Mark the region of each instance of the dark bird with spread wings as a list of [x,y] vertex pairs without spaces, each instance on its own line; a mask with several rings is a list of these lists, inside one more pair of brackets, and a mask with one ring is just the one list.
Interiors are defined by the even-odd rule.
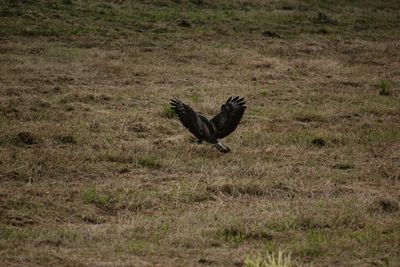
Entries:
[[177,98],[171,99],[171,107],[175,112],[184,126],[197,138],[197,142],[200,143],[204,141],[211,143],[220,151],[225,153],[230,152],[229,148],[222,144],[219,140],[227,136],[236,129],[241,119],[246,108],[244,99],[237,97],[232,98],[231,96],[221,107],[221,112],[213,118],[209,120],[201,114],[194,111],[189,105],[185,104]]

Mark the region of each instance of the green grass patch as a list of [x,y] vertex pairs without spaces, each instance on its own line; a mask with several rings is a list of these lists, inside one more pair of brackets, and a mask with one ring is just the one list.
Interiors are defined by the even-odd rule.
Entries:
[[291,254],[281,250],[280,250],[276,253],[267,251],[264,253],[260,253],[257,255],[251,255],[247,256],[244,262],[244,266],[247,267],[288,267],[293,266],[291,258]]
[[176,117],[177,115],[174,109],[172,109],[172,107],[168,104],[167,104],[163,106],[162,115],[166,117],[171,119],[172,118]]
[[11,240],[25,241],[31,239],[36,238],[39,236],[39,232],[37,230],[14,227],[6,226],[0,226],[0,239],[7,240]]
[[138,165],[144,167],[152,169],[160,169],[162,166],[161,161],[154,157],[139,157],[137,160]]
[[140,239],[136,238],[131,239],[121,243],[119,243],[114,246],[114,250],[115,252],[124,253],[132,253],[136,255],[145,255],[146,252],[152,247],[152,243],[147,240]]
[[219,229],[217,232],[217,236],[227,242],[237,244],[244,242],[246,238],[246,233],[241,229],[233,227],[229,227],[225,228],[226,227]]
[[106,206],[109,204],[111,200],[109,196],[105,196],[100,194],[99,193],[97,190],[96,185],[93,185],[87,189],[83,194],[82,197],[84,205],[85,204],[93,204],[101,206]]
[[305,239],[304,241],[300,241],[295,247],[296,248],[292,251],[297,255],[301,255],[303,257],[307,257],[316,258],[322,256],[325,251],[328,250],[330,238],[330,235],[328,234],[324,231],[316,230],[312,230],[306,234]]
[[198,94],[192,94],[191,96],[191,100],[196,103],[201,101],[201,96]]

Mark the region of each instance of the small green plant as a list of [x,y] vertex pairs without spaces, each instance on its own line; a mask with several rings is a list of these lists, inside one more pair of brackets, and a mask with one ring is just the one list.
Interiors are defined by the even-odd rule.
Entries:
[[271,253],[267,251],[265,255],[261,255],[253,256],[255,255],[247,256],[244,263],[244,267],[288,267],[292,266],[290,253],[287,253],[287,254],[283,251],[279,250],[277,254],[277,256],[274,252]]
[[140,166],[149,168],[158,169],[162,166],[158,159],[157,159],[153,157],[142,157],[138,158],[138,163]]
[[172,118],[176,116],[176,114],[174,110],[172,109],[170,105],[164,105],[163,108],[163,115],[168,118]]
[[95,185],[93,185],[87,189],[83,194],[83,200],[84,204],[94,204],[103,206],[107,205],[110,201],[109,197],[105,196],[100,196],[98,193]]
[[192,101],[195,102],[200,102],[201,100],[201,96],[197,94],[193,94],[191,97]]
[[391,84],[389,80],[380,80],[378,84],[377,85],[378,89],[379,87],[379,94],[382,95],[386,96],[390,95],[391,91],[390,93]]

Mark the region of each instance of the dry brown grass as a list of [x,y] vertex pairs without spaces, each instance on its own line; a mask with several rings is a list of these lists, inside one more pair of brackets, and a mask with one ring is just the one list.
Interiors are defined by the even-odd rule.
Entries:
[[[84,1],[24,2],[0,1],[0,236],[0,265],[177,266],[241,266],[249,255],[266,255],[283,251],[290,253],[292,263],[297,266],[384,265],[395,266],[400,260],[400,111],[399,93],[400,77],[398,19],[399,5],[396,1],[354,2],[340,1],[334,4],[323,1],[302,2],[292,1],[159,1],[94,1],[89,4]],[[172,96],[178,96],[209,117],[218,112],[220,104],[231,95],[245,96],[249,109],[237,131],[223,141],[234,151],[226,156],[210,146],[191,143],[187,132],[176,119],[165,114],[164,108]],[[391,94],[379,94],[387,80]]]

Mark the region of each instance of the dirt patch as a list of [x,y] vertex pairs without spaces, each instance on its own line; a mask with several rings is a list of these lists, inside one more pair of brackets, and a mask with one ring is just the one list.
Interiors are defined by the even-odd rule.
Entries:
[[19,132],[13,139],[13,140],[16,145],[33,145],[41,143],[42,141],[41,139],[32,133],[30,132]]

